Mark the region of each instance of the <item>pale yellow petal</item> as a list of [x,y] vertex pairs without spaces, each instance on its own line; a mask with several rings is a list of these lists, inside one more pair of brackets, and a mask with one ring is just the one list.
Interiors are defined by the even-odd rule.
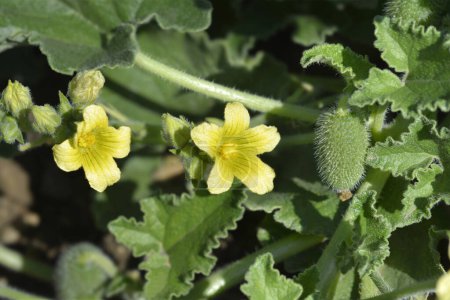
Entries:
[[217,153],[217,149],[220,145],[222,137],[223,132],[222,128],[221,128],[214,124],[206,123],[206,122],[194,127],[191,131],[191,137],[197,147],[206,152],[210,157],[214,158]]
[[71,140],[67,140],[62,143],[56,145],[52,147],[54,159],[58,167],[64,171],[68,172],[78,170],[82,165],[81,155],[78,149],[74,148],[70,141]]
[[232,171],[235,176],[245,185],[253,192],[259,194],[264,194],[269,192],[273,190],[273,181],[275,177],[275,173],[273,169],[269,166],[263,162],[256,156],[245,155],[241,153],[235,156],[230,162],[232,166]]
[[229,190],[232,184],[234,178],[232,173],[230,169],[225,162],[221,159],[217,159],[210,173],[207,181],[208,191],[212,194],[219,194],[225,192]]
[[224,119],[225,117],[224,130],[224,134],[227,136],[233,136],[249,128],[250,118],[248,110],[241,103],[235,102],[233,103],[228,103],[225,108]]
[[277,128],[273,126],[261,125],[245,130],[237,139],[239,146],[239,150],[255,154],[259,154],[272,151],[280,141],[280,135],[277,130]]
[[83,110],[83,114],[84,126],[85,124],[84,130],[88,131],[93,129],[96,128],[103,127],[107,127],[108,125],[108,118],[105,111],[104,110],[101,106],[95,105],[90,105]]
[[95,146],[98,152],[107,155],[117,158],[124,158],[129,154],[130,150],[131,135],[131,131],[129,127],[122,126],[118,129],[111,127],[106,127],[96,131],[95,136]]
[[107,187],[117,182],[120,178],[121,173],[115,162],[111,156],[106,155],[90,150],[83,155],[83,163],[82,163],[85,173],[87,179],[91,187],[95,190],[99,192],[103,192]]

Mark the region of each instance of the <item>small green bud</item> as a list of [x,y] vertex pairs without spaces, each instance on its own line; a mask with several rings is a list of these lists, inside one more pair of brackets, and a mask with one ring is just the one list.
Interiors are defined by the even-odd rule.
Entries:
[[69,100],[67,98],[60,90],[58,93],[60,103],[58,106],[58,111],[60,115],[63,115],[72,110],[72,107]]
[[29,88],[24,86],[19,81],[11,82],[9,79],[7,87],[4,90],[2,94],[2,103],[5,107],[6,111],[13,115],[15,118],[19,118],[23,111],[29,109],[33,105],[31,96]]
[[180,118],[175,117],[167,113],[162,115],[162,129],[163,137],[168,144],[173,147],[177,149],[181,149],[189,142],[190,138],[191,125],[184,117],[180,116]]
[[441,21],[442,16],[441,15],[445,10],[447,0],[392,0],[386,3],[386,13],[389,17],[402,20],[409,21],[413,21],[421,25],[429,26],[431,25],[438,26]]
[[43,106],[38,106],[34,105],[31,109],[31,113],[33,118],[32,125],[33,129],[38,132],[44,134],[52,135],[55,131],[61,124],[61,117],[52,106],[47,104]]
[[17,141],[23,144],[24,143],[23,136],[16,119],[10,116],[4,116],[0,122],[0,132],[2,136],[4,141],[9,144],[13,144],[16,140]]
[[93,104],[98,97],[101,89],[104,87],[105,79],[100,71],[96,70],[90,70],[88,71],[84,71],[77,73],[75,77],[70,81],[69,86],[68,93],[69,97],[74,105],[79,108],[83,108],[91,104]]
[[104,293],[108,283],[117,274],[117,270],[111,259],[104,254],[101,250],[93,245],[86,243],[81,243],[72,247],[65,251],[58,261],[55,273],[55,284],[57,295],[57,299],[71,300],[86,299],[105,299]]
[[369,143],[369,134],[365,125],[361,119],[353,115],[349,111],[342,109],[338,109],[335,111],[324,113],[319,117],[315,134],[316,155],[318,163],[318,169],[324,183],[330,186],[338,192],[344,192],[353,189],[360,180],[364,173],[365,167],[364,168],[366,154]]

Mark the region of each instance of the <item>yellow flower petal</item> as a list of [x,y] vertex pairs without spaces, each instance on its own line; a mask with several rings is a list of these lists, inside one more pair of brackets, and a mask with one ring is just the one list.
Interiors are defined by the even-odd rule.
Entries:
[[64,171],[68,172],[78,170],[82,165],[82,161],[81,156],[78,149],[74,148],[70,141],[71,140],[65,140],[63,143],[53,146],[53,151],[54,159],[58,167]]
[[219,194],[225,192],[229,190],[232,184],[234,176],[230,169],[227,165],[223,159],[217,159],[211,171],[207,181],[208,191],[212,194]]
[[83,114],[84,126],[83,130],[89,131],[95,128],[107,127],[108,125],[108,118],[105,111],[104,110],[101,106],[95,105],[90,105],[83,110]]
[[239,149],[250,153],[259,154],[272,151],[280,141],[280,135],[277,130],[277,128],[273,126],[260,125],[253,128],[249,128],[242,133],[241,143],[239,143]]
[[225,120],[224,127],[224,136],[233,136],[243,131],[244,130],[249,128],[250,121],[250,117],[248,112],[246,108],[240,103],[235,102],[233,103],[228,103],[225,108],[225,112],[224,114]]
[[96,150],[104,155],[109,155],[116,158],[124,158],[129,154],[130,150],[131,131],[129,127],[122,126],[118,129],[111,127],[102,128],[98,130],[95,135],[96,139],[95,147],[99,150]]
[[238,156],[237,154],[234,159],[228,162],[232,165],[232,171],[235,176],[245,185],[253,192],[259,194],[264,194],[272,191],[274,186],[273,181],[275,177],[275,172],[271,167],[264,163],[256,156],[244,155],[241,152]]
[[217,150],[220,145],[223,133],[223,129],[214,124],[207,123],[203,123],[191,129],[191,137],[197,147],[206,152],[209,156],[213,158],[216,156]]
[[99,192],[103,192],[107,187],[117,182],[120,178],[121,173],[115,162],[111,156],[105,155],[101,153],[95,152],[91,150],[87,150],[83,155],[83,160],[82,164],[85,172],[86,177],[91,187],[95,190]]

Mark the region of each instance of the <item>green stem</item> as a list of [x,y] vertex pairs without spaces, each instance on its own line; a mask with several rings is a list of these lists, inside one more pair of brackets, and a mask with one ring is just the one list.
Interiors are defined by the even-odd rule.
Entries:
[[10,299],[31,300],[49,300],[49,298],[45,298],[40,296],[33,295],[23,291],[21,291],[17,289],[2,285],[0,285],[0,299]]
[[44,281],[51,282],[52,278],[53,271],[51,267],[45,264],[40,262],[24,256],[17,252],[0,245],[0,265],[17,272],[21,272],[28,275],[33,277]]
[[369,119],[369,123],[371,128],[372,139],[375,141],[381,141],[384,139],[383,132],[384,123],[385,119],[385,115],[387,106],[385,105],[382,105],[375,107],[372,112]]
[[50,138],[46,136],[42,136],[34,141],[25,143],[21,145],[18,146],[19,151],[23,152],[39,147],[48,142],[51,140]]
[[437,278],[432,279],[428,280],[417,283],[394,291],[370,298],[366,298],[366,300],[390,300],[403,299],[411,297],[416,295],[423,294],[434,291],[435,289]]
[[251,109],[262,112],[268,112],[281,116],[295,118],[302,121],[314,123],[321,112],[314,109],[286,103],[276,100],[259,96],[249,93],[240,91],[196,77],[166,65],[142,53],[137,53],[135,60],[135,65],[147,72],[157,75],[169,81],[188,89],[225,102],[239,102]]
[[299,134],[291,135],[287,136],[283,136],[278,147],[282,148],[283,147],[287,147],[299,145],[312,144],[314,140],[314,133],[303,133]]
[[292,234],[269,245],[223,268],[216,271],[212,274],[195,284],[194,288],[192,290],[184,299],[197,299],[214,297],[237,284],[243,280],[244,276],[248,269],[259,255],[270,252],[273,256],[276,263],[283,261],[290,257],[314,246],[324,241],[324,238],[320,236],[303,236],[296,234]]

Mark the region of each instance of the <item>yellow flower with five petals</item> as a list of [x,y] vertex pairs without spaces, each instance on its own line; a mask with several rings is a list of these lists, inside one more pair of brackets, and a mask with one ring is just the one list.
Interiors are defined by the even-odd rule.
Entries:
[[67,172],[78,170],[79,168],[83,167],[87,179],[91,187],[97,191],[102,192],[109,186],[117,182],[120,178],[121,172],[113,158],[125,158],[129,153],[130,149],[131,131],[129,127],[123,126],[118,129],[108,126],[108,118],[103,108],[96,105],[90,105],[83,110],[83,121],[77,124],[77,130],[74,136],[60,144],[54,146],[53,151],[54,159],[59,168]]
[[262,161],[257,155],[272,151],[281,139],[276,127],[263,125],[249,128],[250,122],[250,117],[246,108],[241,103],[230,103],[226,105],[224,116],[225,120],[223,127],[208,123],[203,123],[192,129],[191,134],[192,139],[198,148],[206,152],[214,161],[214,165],[207,180],[208,191],[213,194],[218,194],[229,190],[232,184],[234,177],[236,177],[253,192],[259,194],[264,194],[270,192],[273,188],[273,181],[275,177],[275,173],[273,169]]

